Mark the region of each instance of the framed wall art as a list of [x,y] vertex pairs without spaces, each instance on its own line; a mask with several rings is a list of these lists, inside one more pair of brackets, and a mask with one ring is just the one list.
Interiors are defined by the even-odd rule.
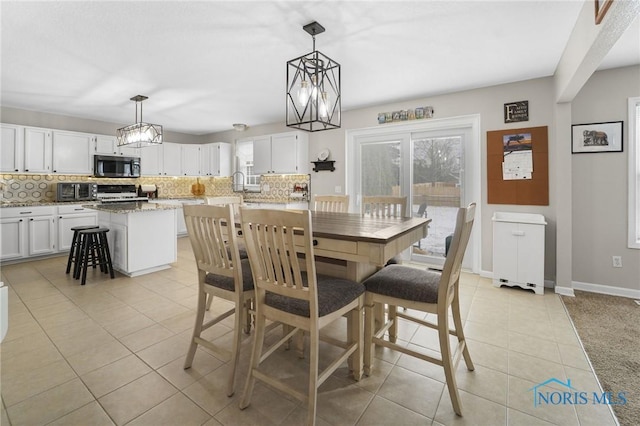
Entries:
[[572,125],[572,153],[590,153],[619,152],[623,152],[623,121],[594,123]]

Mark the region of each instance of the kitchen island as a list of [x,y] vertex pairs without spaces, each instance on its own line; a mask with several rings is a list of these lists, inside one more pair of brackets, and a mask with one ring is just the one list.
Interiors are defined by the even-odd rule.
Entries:
[[170,264],[176,262],[177,258],[176,223],[176,213],[179,206],[144,202],[128,202],[122,203],[88,205],[84,206],[98,211],[98,226],[110,228],[107,234],[114,269],[128,276],[134,277],[164,269],[170,268]]

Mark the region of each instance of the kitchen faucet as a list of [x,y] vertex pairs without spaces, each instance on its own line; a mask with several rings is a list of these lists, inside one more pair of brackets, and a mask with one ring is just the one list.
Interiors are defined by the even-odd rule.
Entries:
[[[237,171],[232,174],[232,178],[233,192],[246,192],[245,187],[245,177],[244,173],[240,171]],[[237,180],[237,175],[240,175],[241,180],[240,183]]]

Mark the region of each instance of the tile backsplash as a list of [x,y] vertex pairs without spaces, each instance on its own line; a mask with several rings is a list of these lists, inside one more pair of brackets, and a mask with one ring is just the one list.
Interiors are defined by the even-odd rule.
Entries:
[[[95,182],[101,184],[129,184],[142,185],[155,184],[158,188],[158,197],[163,198],[187,198],[192,197],[191,186],[197,182],[198,177],[143,177],[135,179],[114,179],[96,178],[89,176],[67,175],[6,174],[1,174],[0,179],[0,201],[9,202],[49,202],[55,200],[55,187],[58,182]],[[310,175],[266,175],[261,177],[261,193],[244,193],[244,199],[268,202],[285,202],[291,199],[290,195],[294,190],[294,184],[304,184],[308,187],[310,183]],[[205,185],[205,196],[224,196],[233,195],[232,186],[232,179],[228,177],[210,177],[206,176],[199,178],[200,183]]]

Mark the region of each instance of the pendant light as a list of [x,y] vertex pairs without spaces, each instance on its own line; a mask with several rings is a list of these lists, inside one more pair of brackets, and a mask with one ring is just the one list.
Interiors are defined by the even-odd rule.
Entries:
[[[147,96],[138,95],[129,99],[136,102],[136,122],[123,128],[117,129],[117,145],[138,148],[162,144],[163,138],[163,129],[161,125],[146,123],[142,121],[142,102],[148,98]],[[140,121],[138,121],[138,104],[140,104]]]
[[318,22],[313,22],[304,26],[303,29],[313,37],[313,51],[307,54],[291,60],[287,62],[287,85],[286,126],[312,132],[340,128],[341,124],[341,103],[340,64],[315,49],[315,36],[326,30]]

